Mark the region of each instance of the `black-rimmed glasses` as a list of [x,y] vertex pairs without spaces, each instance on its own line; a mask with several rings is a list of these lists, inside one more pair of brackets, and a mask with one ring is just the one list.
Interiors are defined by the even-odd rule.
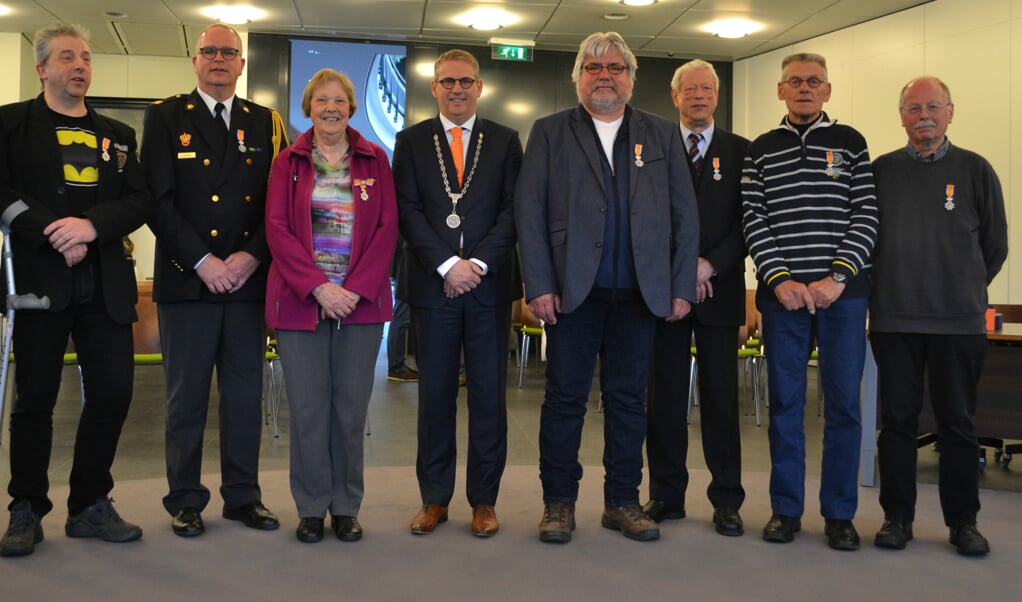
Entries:
[[465,77],[459,79],[449,78],[450,77],[437,80],[437,81],[442,87],[449,90],[454,88],[455,83],[458,83],[462,89],[470,89],[478,80],[473,78]]
[[239,56],[241,52],[239,49],[228,47],[222,47],[207,46],[198,49],[198,53],[207,60],[215,60],[218,53],[227,61],[233,60]]

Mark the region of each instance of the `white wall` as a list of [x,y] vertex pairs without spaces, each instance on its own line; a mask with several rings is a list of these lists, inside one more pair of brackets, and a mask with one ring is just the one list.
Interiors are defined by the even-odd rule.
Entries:
[[[976,151],[989,160],[999,176],[1005,193],[1010,243],[1022,242],[1022,199],[1012,199],[1012,182],[1022,187],[1022,120],[1014,117],[1022,114],[1022,0],[937,0],[931,3],[735,63],[734,130],[751,139],[777,125],[786,109],[776,95],[776,84],[780,77],[780,61],[787,53],[812,52],[826,56],[833,95],[824,109],[833,118],[853,126],[865,136],[874,157],[907,144],[897,109],[899,91],[911,78],[926,74],[940,77],[950,87],[956,114],[947,134],[954,144]],[[1002,271],[989,288],[991,303],[1022,303],[1022,256],[1014,246]]]

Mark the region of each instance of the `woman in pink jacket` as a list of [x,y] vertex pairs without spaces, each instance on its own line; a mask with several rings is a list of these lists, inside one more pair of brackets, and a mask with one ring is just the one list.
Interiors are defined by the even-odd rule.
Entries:
[[308,544],[323,539],[325,513],[330,512],[332,528],[340,540],[357,541],[363,533],[357,517],[363,495],[363,435],[384,322],[392,318],[392,300],[388,269],[397,238],[397,211],[393,180],[386,153],[347,124],[357,107],[352,83],[347,75],[326,68],[314,74],[303,93],[302,108],[314,125],[275,159],[271,172],[266,208],[266,233],[272,257],[267,288],[266,323],[276,330],[290,408],[290,483],[300,519],[295,536]]

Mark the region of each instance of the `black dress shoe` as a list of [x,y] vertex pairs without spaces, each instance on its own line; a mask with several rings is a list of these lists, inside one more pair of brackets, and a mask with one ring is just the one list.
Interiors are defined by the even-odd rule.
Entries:
[[716,530],[719,534],[727,536],[741,536],[744,532],[744,525],[737,509],[726,507],[721,507],[714,510],[713,521]]
[[959,554],[967,556],[978,556],[987,554],[990,550],[989,544],[985,537],[978,532],[976,525],[972,524],[964,524],[950,527],[950,543],[955,546]]
[[174,534],[183,537],[192,537],[200,535],[205,532],[204,524],[199,509],[190,507],[179,510],[174,516],[172,522],[172,529]]
[[900,550],[905,548],[908,541],[913,540],[912,525],[912,521],[893,520],[884,520],[881,529],[875,534],[874,543],[875,547]]
[[858,550],[860,546],[860,538],[851,520],[843,519],[825,519],[825,534],[828,539],[828,546],[834,549],[844,551],[851,551]]
[[801,530],[801,523],[800,518],[786,516],[778,514],[773,514],[763,529],[763,540],[775,543],[788,543],[794,540],[794,534]]
[[324,535],[324,519],[318,518],[302,517],[296,531],[296,536],[298,540],[304,543],[315,543],[321,541]]
[[356,517],[350,516],[332,516],[331,523],[337,537],[342,541],[351,542],[360,540],[363,534],[363,530]]
[[686,515],[684,504],[671,504],[651,498],[643,507],[643,510],[650,519],[657,523],[667,519],[684,519]]
[[279,526],[279,521],[275,514],[270,511],[260,502],[253,502],[236,508],[230,509],[225,508],[223,512],[223,517],[230,520],[237,520],[251,528],[261,530],[276,530]]

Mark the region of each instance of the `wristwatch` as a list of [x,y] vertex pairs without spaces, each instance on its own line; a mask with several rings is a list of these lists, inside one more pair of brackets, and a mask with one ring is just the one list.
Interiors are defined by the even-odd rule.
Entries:
[[841,284],[845,284],[847,281],[847,277],[845,274],[838,272],[830,272],[830,278],[835,282]]

